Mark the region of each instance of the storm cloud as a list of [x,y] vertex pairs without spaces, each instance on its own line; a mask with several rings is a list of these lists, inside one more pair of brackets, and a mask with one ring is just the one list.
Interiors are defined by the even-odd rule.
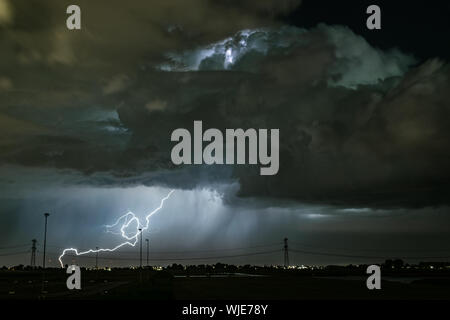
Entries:
[[[446,117],[442,117],[448,110],[449,69],[446,64],[435,59],[413,68],[414,58],[397,51],[383,52],[371,47],[363,40],[345,28],[322,25],[312,30],[286,29],[246,31],[228,39],[204,48],[177,54],[169,54],[170,63],[162,66],[169,74],[161,73],[155,89],[136,88],[125,104],[119,110],[120,118],[127,127],[131,128],[138,142],[147,141],[149,145],[163,145],[163,141],[154,140],[158,132],[168,133],[176,127],[191,127],[193,120],[202,119],[205,126],[217,128],[280,128],[281,136],[280,173],[274,177],[258,177],[256,170],[241,167],[233,168],[233,176],[241,183],[240,196],[250,196],[284,198],[344,205],[369,205],[384,207],[437,205],[447,203],[449,170],[447,163],[449,134]],[[142,97],[153,99],[165,107],[156,110],[146,109]],[[149,83],[157,82],[147,78],[138,82]]]
[[[0,17],[2,51],[0,55],[3,67],[0,76],[0,143],[2,164],[72,170],[84,174],[83,183],[95,185],[160,185],[187,189],[223,183],[240,183],[239,196],[343,205],[381,207],[410,207],[449,204],[449,163],[449,67],[445,61],[431,60],[419,65],[412,55],[396,49],[384,51],[373,47],[346,27],[322,24],[312,29],[281,26],[276,17],[297,7],[301,1],[259,1],[190,1],[125,3],[111,0],[107,5],[81,1],[84,31],[79,33],[65,31],[65,1],[32,2],[36,10],[29,11],[30,1],[4,1],[0,4],[6,8]],[[280,172],[274,177],[260,177],[256,168],[243,166],[223,167],[175,167],[170,160],[170,133],[177,128],[191,128],[194,120],[202,120],[205,127],[224,128],[280,128]]]

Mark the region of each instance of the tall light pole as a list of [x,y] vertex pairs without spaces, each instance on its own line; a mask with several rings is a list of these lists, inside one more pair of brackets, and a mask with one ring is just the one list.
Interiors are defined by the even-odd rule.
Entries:
[[46,263],[46,247],[47,229],[47,220],[49,215],[51,215],[48,213],[46,213],[44,214],[45,218],[45,223],[44,240],[43,258],[43,269],[45,269]]
[[139,230],[140,234],[140,268],[142,268],[142,228],[137,229]]
[[147,259],[146,263],[148,268],[149,264],[149,239],[145,239],[147,244],[147,258],[146,261]]

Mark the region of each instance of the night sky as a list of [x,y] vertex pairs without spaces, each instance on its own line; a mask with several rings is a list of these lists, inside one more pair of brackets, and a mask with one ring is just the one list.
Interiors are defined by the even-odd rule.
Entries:
[[[142,218],[157,207],[170,190],[176,189],[161,211],[153,216],[144,237],[150,239],[153,264],[223,262],[241,264],[282,264],[282,240],[289,237],[292,264],[336,264],[381,262],[386,258],[403,258],[408,262],[450,259],[450,41],[450,4],[440,1],[352,1],[296,0],[85,1],[47,0],[0,0],[0,265],[28,264],[31,239],[36,238],[42,253],[44,212],[49,212],[49,266],[57,266],[57,257],[64,248],[113,247],[123,241],[118,235],[105,232],[105,227],[130,210]],[[259,176],[259,165],[174,165],[170,159],[172,131],[178,128],[192,129],[194,120],[202,120],[205,128],[280,128],[280,170],[276,176]],[[136,264],[138,248],[125,247],[101,263],[117,265]],[[83,29],[71,31],[66,28],[66,7],[72,3],[81,6]],[[382,30],[366,29],[366,7],[372,3],[381,6]],[[92,266],[91,258],[80,258],[77,262]],[[224,257],[205,261],[201,257]]]

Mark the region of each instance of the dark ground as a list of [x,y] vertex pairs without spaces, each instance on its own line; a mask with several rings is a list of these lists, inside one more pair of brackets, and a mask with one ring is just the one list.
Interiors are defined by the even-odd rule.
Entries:
[[235,274],[185,276],[179,274],[175,277],[173,273],[167,271],[139,270],[122,270],[104,271],[82,270],[82,289],[70,291],[66,287],[67,274],[64,269],[46,270],[44,286],[42,270],[26,271],[18,271],[4,270],[0,271],[0,300],[11,299],[25,299],[70,300],[74,299],[101,300],[119,299],[124,300],[206,300],[210,299],[241,300],[267,300],[324,299],[329,300],[352,299],[393,299],[398,300],[413,299],[450,300],[450,275],[440,275],[426,276],[421,279],[416,276],[400,277],[394,281],[382,281],[382,290],[368,290],[366,286],[366,274],[361,274],[348,280],[341,276],[320,274],[306,274],[283,272],[261,276],[250,276]]

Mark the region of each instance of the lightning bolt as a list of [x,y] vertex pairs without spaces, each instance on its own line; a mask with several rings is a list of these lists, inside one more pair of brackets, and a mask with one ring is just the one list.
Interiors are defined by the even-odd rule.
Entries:
[[[68,248],[64,249],[62,253],[58,259],[60,263],[61,267],[63,267],[62,259],[67,252],[74,252],[76,256],[80,256],[85,255],[90,253],[105,252],[113,252],[124,246],[128,245],[134,247],[138,241],[138,236],[144,231],[148,229],[149,225],[149,218],[163,208],[164,202],[169,199],[172,194],[175,190],[171,190],[168,195],[161,199],[160,205],[145,217],[145,225],[142,225],[138,217],[134,216],[136,215],[130,211],[118,218],[113,225],[106,225],[107,229],[113,228],[117,226],[121,223],[120,233],[116,233],[112,232],[113,234],[117,234],[122,236],[126,241],[112,248],[90,249],[86,251],[78,252],[78,249],[74,248]],[[132,222],[136,222],[136,229],[135,233],[130,236],[127,235],[126,230]]]

